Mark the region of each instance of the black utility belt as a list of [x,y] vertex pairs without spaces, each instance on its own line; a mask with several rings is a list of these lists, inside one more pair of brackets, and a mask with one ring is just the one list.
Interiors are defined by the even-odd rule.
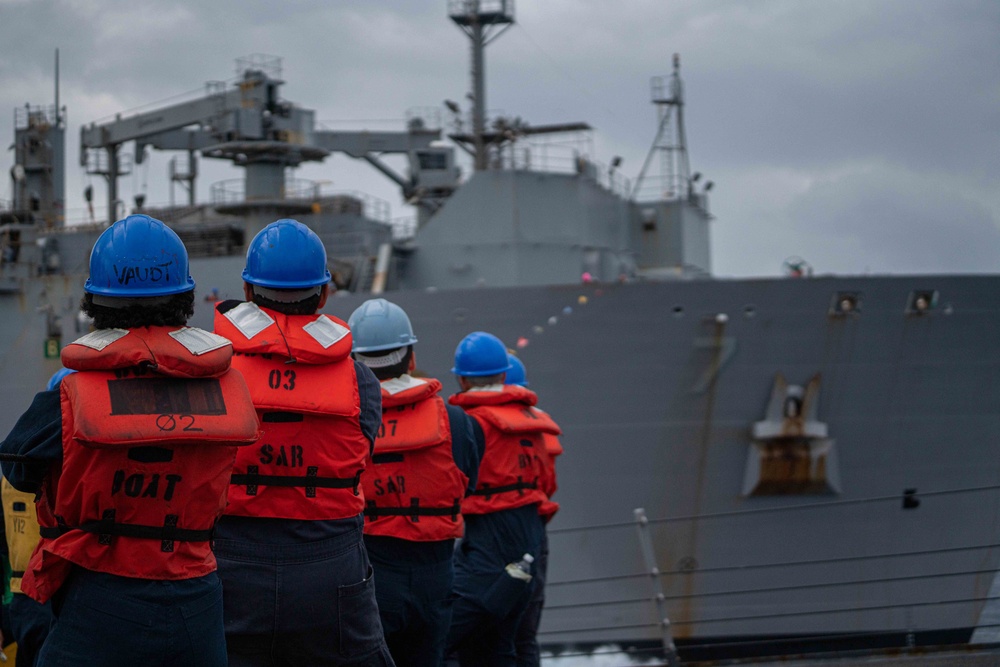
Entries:
[[47,539],[54,539],[76,530],[98,535],[98,542],[102,545],[110,545],[113,537],[122,537],[138,539],[161,540],[161,552],[174,552],[174,542],[202,542],[212,540],[215,529],[186,529],[177,526],[178,515],[166,515],[163,526],[158,526],[115,522],[115,510],[104,510],[101,520],[89,521],[76,526],[70,526],[63,523],[53,527],[40,527],[40,536]]
[[367,501],[364,513],[367,519],[376,520],[381,517],[390,516],[402,516],[410,518],[415,523],[419,522],[419,516],[450,516],[453,522],[457,521],[460,514],[460,501],[456,499],[451,506],[443,507],[420,507],[418,498],[412,498],[408,507],[381,507],[376,505],[375,501]]
[[488,499],[492,496],[502,493],[515,491],[522,495],[524,490],[535,490],[538,488],[537,479],[528,482],[520,481],[511,484],[496,486],[491,486],[487,484],[480,485],[480,487],[473,491],[471,495],[478,496],[484,496]]
[[318,475],[319,468],[315,466],[306,467],[306,475],[276,475],[260,474],[258,465],[247,466],[247,473],[232,474],[230,482],[233,486],[246,486],[246,494],[250,496],[257,495],[259,486],[285,487],[305,487],[307,497],[315,497],[317,488],[334,489],[352,489],[355,496],[359,495],[360,480],[363,469],[359,469],[353,477],[347,478],[327,477]]

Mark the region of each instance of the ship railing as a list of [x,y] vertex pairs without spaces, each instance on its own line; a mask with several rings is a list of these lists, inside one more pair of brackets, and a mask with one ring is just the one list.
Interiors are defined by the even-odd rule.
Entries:
[[[717,641],[702,643],[680,640],[678,650],[684,660],[690,660],[694,652],[710,650],[717,653],[721,647],[740,655],[753,647],[794,644],[797,648],[811,644],[828,645],[834,642],[850,642],[855,645],[864,644],[866,639],[877,640],[872,646],[883,646],[888,651],[917,648],[916,637],[905,638],[908,633],[902,632],[895,633],[904,635],[903,644],[885,646],[886,635],[884,631],[858,631],[849,632],[814,634],[796,634],[793,639],[786,637],[755,639],[748,638],[724,642]],[[771,620],[783,618],[796,618],[808,615],[847,614],[870,610],[910,610],[921,607],[955,604],[984,603],[1000,600],[1000,596],[986,595],[954,600],[932,600],[866,607],[849,607],[811,612],[796,611],[787,613],[680,621],[673,624],[680,626],[748,620]],[[595,633],[625,630],[638,630],[659,628],[659,623],[651,622],[573,629],[585,638]],[[560,652],[559,657],[594,655],[598,653],[615,654],[642,652],[648,654],[663,655],[662,647],[647,646],[643,648],[609,649],[601,651],[574,651]],[[968,634],[969,626],[935,627],[934,631],[941,634]],[[564,635],[570,631],[539,630],[540,641],[545,648],[545,635],[559,634]],[[999,623],[977,623],[976,629],[997,631],[1000,627]],[[985,648],[996,647],[995,643],[986,643]],[[920,650],[924,652],[928,646],[921,644]],[[640,601],[647,604],[651,601],[645,599]],[[554,609],[546,604],[545,610]],[[610,641],[605,644],[615,644]]]
[[74,226],[91,223],[89,208],[83,207],[64,208],[64,224],[67,226]]
[[502,16],[512,16],[514,9],[514,0],[448,0],[448,15],[453,17],[466,15],[471,12],[481,16],[501,15]]
[[103,221],[92,220],[87,213],[85,209],[67,209],[63,225],[45,229],[45,234],[53,234],[74,233],[87,230],[102,230],[108,226],[107,222]]
[[392,235],[393,241],[407,241],[415,238],[418,228],[418,220],[414,217],[393,218],[390,223],[392,228]]
[[[321,211],[337,213],[356,213],[385,224],[389,224],[391,219],[391,207],[387,201],[356,190],[332,190],[326,182],[303,179],[286,179],[283,189],[278,199],[314,203]],[[211,184],[210,198],[214,206],[228,206],[256,201],[245,196],[245,179],[229,179]]]
[[178,206],[156,205],[144,207],[141,211],[170,225],[201,225],[214,222],[228,222],[232,219],[215,213],[211,205],[204,204]]
[[[1000,600],[1000,577],[994,562],[1000,543],[988,538],[979,543],[952,544],[854,554],[819,553],[815,558],[708,564],[682,558],[675,567],[661,570],[645,555],[646,571],[596,573],[583,579],[551,579],[545,584],[550,593],[545,608],[548,621],[538,633],[543,646],[558,637],[559,646],[574,646],[567,638],[578,637],[578,645],[588,645],[593,637],[626,631],[642,635],[651,646],[669,616],[661,609],[666,602],[703,611],[701,617],[669,617],[669,627],[699,628],[698,635],[711,636],[719,625],[743,627],[760,621],[836,617],[852,619],[846,627],[858,627],[858,616],[897,613],[908,618],[918,610],[969,608]],[[758,515],[816,511],[827,512],[836,507],[870,514],[880,506],[914,508],[912,495],[901,494],[648,519],[645,524],[667,528],[678,523],[681,528],[691,522],[722,521]],[[614,541],[624,551],[644,552],[642,530],[635,541],[636,520],[548,530],[551,554],[559,553],[562,540],[583,533],[589,541],[597,538],[590,533],[609,533],[603,539]],[[715,641],[702,644],[693,639],[677,641],[682,659],[725,648],[752,650],[791,641],[787,639],[739,639],[726,646]],[[623,621],[617,624],[552,626],[560,611],[571,613],[575,610],[609,608]],[[920,492],[919,499],[998,492],[1000,484]],[[994,580],[993,588],[987,592],[979,582],[974,590],[966,586],[950,595],[950,584],[922,589],[915,584],[934,580],[938,583],[960,578],[980,582]],[[916,629],[888,629],[904,649],[916,646]],[[865,602],[836,600],[835,590],[873,591]],[[837,634],[846,644],[862,645],[871,632],[860,631]],[[1000,639],[1000,625],[982,617],[975,629],[990,630]],[[595,599],[597,592],[610,590],[600,584],[612,584],[612,590],[626,592],[611,599]],[[914,593],[905,600],[885,596],[885,590],[908,590]],[[766,610],[776,595],[785,596],[785,609]],[[634,612],[636,606],[646,605],[658,620],[637,623],[651,614]],[[832,632],[815,636],[815,645],[830,644]],[[809,643],[808,631],[794,636],[797,647]],[[727,582],[712,588],[713,575],[722,574]],[[663,655],[663,647],[649,646],[642,650]],[[695,587],[677,585],[692,578],[699,582]],[[757,610],[745,610],[752,600],[760,600]],[[653,581],[652,594],[644,590],[643,581]],[[707,607],[696,602],[713,599],[721,601]],[[880,641],[887,641],[887,630],[879,628]],[[602,651],[613,653],[634,653],[605,647]],[[662,532],[659,539],[672,543],[672,536]],[[563,590],[577,590],[571,601]],[[945,631],[949,629],[935,627],[922,630]],[[594,655],[593,648],[578,655]],[[560,658],[575,654],[560,651]],[[751,636],[751,632],[736,632],[741,636]],[[791,580],[786,574],[799,573]]]
[[[119,219],[127,214],[141,212],[170,224],[181,222],[192,222],[191,218],[199,214],[197,222],[205,222],[212,218],[210,214],[211,205],[207,204],[185,205],[179,206],[166,203],[157,203],[149,204],[138,210],[125,208],[124,204],[120,202],[120,209],[115,217]],[[108,222],[103,214],[98,219],[96,212],[86,207],[66,208],[64,218],[64,227],[52,230],[56,232],[75,231],[90,228],[102,228],[108,226]]]
[[[762,667],[777,665],[862,665],[995,665],[1000,646],[993,644],[926,645],[897,647],[883,645],[883,633],[859,631],[854,632],[796,635],[793,641],[786,637],[760,639],[738,639],[730,641],[687,642],[682,645],[681,654],[688,655],[701,652],[728,650],[742,657],[726,660],[703,660],[686,658],[698,665],[758,665]],[[575,665],[580,657],[593,660],[595,664],[636,665],[663,665],[660,647],[630,642],[627,647],[608,642],[590,651],[572,648],[542,649],[542,665]],[[837,642],[866,647],[846,654],[823,648]],[[985,623],[977,627],[1000,630],[1000,623]],[[967,628],[943,628],[942,632],[963,633]],[[801,649],[808,646],[820,647],[817,651],[806,654]],[[614,657],[628,662],[605,663],[603,659]],[[921,660],[910,661],[911,656],[920,656]],[[986,660],[976,660],[977,654]]]
[[344,191],[339,191],[332,195],[332,198],[343,197],[351,198],[362,202],[363,206],[363,214],[370,219],[387,225],[391,224],[391,206],[387,201],[364,192],[353,190],[348,190]]
[[32,224],[45,229],[62,226],[66,221],[66,211],[61,215],[56,214],[54,209],[35,211],[21,209],[15,210],[13,201],[0,200],[0,219],[5,221],[23,224]]
[[700,181],[700,175],[696,174],[698,178],[686,181],[681,178],[674,176],[645,177],[630,194],[631,198],[640,203],[664,201],[686,200],[708,211],[708,195],[713,185],[710,181]]
[[[320,211],[336,213],[356,213],[383,224],[392,225],[391,205],[387,201],[360,191],[348,190],[332,190],[322,189],[320,198],[315,200],[311,196],[305,200],[317,203]],[[193,216],[198,216],[201,223],[216,217],[221,221],[229,218],[214,214],[215,203],[200,203],[193,206],[186,205],[178,206],[165,202],[148,204],[143,207],[142,211],[169,224],[180,222],[189,222]],[[99,219],[94,218],[90,209],[86,207],[65,209],[64,224],[66,228],[77,229],[90,225],[106,226],[107,223],[103,216]],[[244,200],[236,196],[227,195],[227,203],[238,203]],[[123,207],[119,212],[119,217],[125,216],[126,212]]]
[[541,142],[537,143],[520,141],[503,149],[494,161],[494,166],[501,169],[517,171],[526,171],[546,173],[573,174],[590,180],[624,198],[628,197],[631,191],[631,181],[619,171],[614,161],[615,166],[592,160],[579,150],[579,142],[558,143],[554,142]]
[[439,107],[412,107],[406,111],[405,116],[406,126],[411,129],[419,129],[431,131],[435,130],[439,130],[443,127],[442,122],[442,113]]
[[[289,178],[285,180],[280,193],[275,197],[267,196],[266,199],[311,200],[317,200],[326,195],[327,191],[324,183],[310,180]],[[215,205],[227,205],[238,204],[255,200],[246,196],[245,185],[245,179],[239,178],[219,181],[210,186],[210,200]]]
[[35,106],[27,105],[23,107],[16,107],[14,111],[14,122],[16,130],[22,130],[32,128],[37,128],[44,129],[55,125],[58,115],[55,105],[41,105]]

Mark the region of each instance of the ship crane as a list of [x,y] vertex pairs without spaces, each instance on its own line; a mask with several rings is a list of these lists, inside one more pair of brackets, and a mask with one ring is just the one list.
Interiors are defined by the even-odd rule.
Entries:
[[[234,87],[227,89],[221,82],[210,83],[204,97],[113,120],[112,122],[81,127],[81,165],[106,178],[108,185],[108,217],[114,220],[118,198],[117,180],[124,173],[121,145],[134,141],[136,161],[142,163],[147,148],[188,151],[189,168],[185,174],[173,174],[175,180],[188,181],[189,203],[194,206],[196,165],[195,152],[205,157],[228,160],[245,169],[245,205],[229,208],[231,213],[261,212],[262,208],[288,212],[296,205],[285,198],[285,169],[309,161],[321,162],[334,151],[365,160],[401,186],[404,196],[433,211],[441,197],[449,195],[458,184],[458,172],[445,154],[443,161],[437,152],[450,150],[430,146],[440,135],[440,130],[428,129],[420,119],[412,119],[406,132],[348,132],[317,130],[313,111],[280,99],[280,58],[256,55],[236,61],[242,75]],[[380,159],[383,154],[409,154],[412,174],[409,179],[396,173]],[[419,166],[430,155],[446,168],[421,172]],[[420,177],[430,180],[438,179],[427,188]]]

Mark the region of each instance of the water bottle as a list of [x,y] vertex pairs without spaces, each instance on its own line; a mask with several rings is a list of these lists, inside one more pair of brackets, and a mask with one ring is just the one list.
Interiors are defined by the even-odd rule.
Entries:
[[531,585],[531,565],[534,559],[530,554],[526,554],[518,561],[509,563],[505,566],[503,571],[497,572],[495,580],[489,586],[483,595],[481,601],[484,608],[492,615],[499,619],[505,617],[523,599]]
[[520,561],[511,563],[506,566],[506,571],[509,576],[515,579],[521,580],[525,582],[530,582],[532,578],[531,571],[531,565],[535,559],[531,554],[525,553]]

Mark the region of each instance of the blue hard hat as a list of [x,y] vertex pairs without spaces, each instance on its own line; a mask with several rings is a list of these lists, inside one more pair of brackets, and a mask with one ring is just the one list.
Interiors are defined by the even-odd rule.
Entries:
[[351,330],[353,341],[353,352],[360,353],[395,349],[417,343],[409,318],[402,308],[382,298],[366,300],[352,313],[347,323]]
[[331,281],[331,275],[327,268],[327,255],[321,239],[306,225],[291,219],[282,219],[268,225],[255,236],[248,247],[246,266],[241,276],[245,282],[267,288],[282,289],[302,289],[324,285]]
[[60,385],[61,381],[67,376],[77,371],[65,368],[64,368],[62,368],[51,376],[46,386],[46,391],[51,391],[57,389]]
[[518,357],[508,353],[508,361],[511,366],[510,370],[506,372],[505,384],[511,385],[526,386],[529,384],[526,379],[526,370],[524,365]]
[[503,373],[510,370],[511,366],[508,360],[506,348],[499,338],[486,332],[473,332],[466,336],[458,345],[455,352],[455,364],[451,372],[459,376],[487,376]]
[[97,240],[90,255],[90,274],[84,285],[84,291],[91,294],[119,297],[147,297],[172,295],[194,290],[195,284],[189,273],[188,255],[185,246],[177,234],[162,222],[146,215],[134,214],[116,222],[103,232]]

